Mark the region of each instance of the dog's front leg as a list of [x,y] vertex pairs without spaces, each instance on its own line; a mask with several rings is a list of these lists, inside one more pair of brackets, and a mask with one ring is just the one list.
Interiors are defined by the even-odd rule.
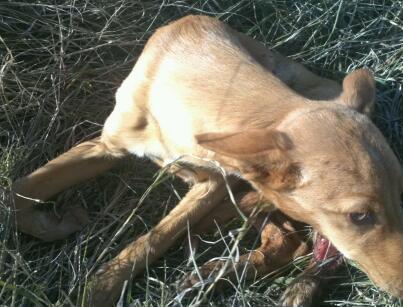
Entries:
[[29,175],[18,180],[12,186],[11,202],[12,218],[18,229],[23,232],[31,235],[46,241],[61,239],[78,230],[87,222],[87,214],[82,208],[72,207],[60,218],[53,212],[42,211],[35,208],[35,202],[42,202],[47,200],[56,194],[78,183],[86,180],[104,172],[111,168],[117,163],[118,159],[109,152],[106,145],[98,138],[77,145],[49,162]]
[[[173,245],[177,239],[185,233],[188,225],[194,225],[205,215],[219,202],[224,198],[227,192],[223,179],[219,177],[214,177],[207,181],[195,184],[175,208],[155,227],[148,233],[142,236],[132,243],[127,246],[117,257],[107,263],[95,274],[94,279],[90,285],[88,301],[85,303],[91,306],[111,306],[119,297],[124,281],[129,279],[144,270],[145,267],[163,255],[169,247]],[[234,183],[236,179],[229,178],[230,184]]]
[[[184,277],[179,286],[180,291],[194,286],[200,282],[200,276],[203,280],[212,279],[216,279],[223,267],[227,267],[222,279],[217,283],[223,285],[222,280],[227,279],[233,281],[241,277],[249,279],[269,273],[287,264],[297,257],[308,253],[308,248],[304,236],[298,231],[302,229],[302,224],[295,222],[280,212],[271,207],[266,205],[263,209],[269,211],[269,216],[265,211],[253,216],[254,208],[265,204],[258,192],[254,191],[240,192],[235,195],[238,206],[243,213],[250,216],[251,222],[260,233],[261,237],[261,245],[256,249],[248,253],[241,255],[237,261],[227,260],[215,260],[204,264],[199,268],[198,273],[191,272]],[[231,202],[227,200],[220,204],[217,210],[212,211],[208,216],[211,224],[215,220],[219,223],[224,221],[223,217],[229,218],[237,214]],[[201,233],[204,228],[204,225],[208,225],[209,221],[205,219],[195,227],[196,233]],[[231,261],[230,265],[227,266],[226,261]]]

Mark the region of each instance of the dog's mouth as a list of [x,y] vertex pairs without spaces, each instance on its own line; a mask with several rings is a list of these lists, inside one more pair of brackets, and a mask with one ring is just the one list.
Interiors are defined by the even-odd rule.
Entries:
[[342,261],[342,255],[332,243],[327,239],[323,236],[321,234],[317,233],[313,248],[313,260],[318,264],[327,266],[329,269],[338,267]]
[[[321,234],[317,233],[314,241],[313,250],[313,256],[311,262],[311,264],[317,268],[317,272],[321,272],[322,276],[326,275],[328,278],[332,274],[339,268],[340,268],[343,262],[343,255],[330,241]],[[395,277],[395,275],[386,280],[379,268],[373,266],[370,271],[367,266],[362,265],[358,263],[363,269],[374,283],[384,290],[397,297],[403,298],[403,283],[401,277]],[[374,275],[370,275],[371,271]]]

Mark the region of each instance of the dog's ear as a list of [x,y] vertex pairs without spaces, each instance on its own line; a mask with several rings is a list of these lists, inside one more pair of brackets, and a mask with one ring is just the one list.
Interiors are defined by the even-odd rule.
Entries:
[[344,78],[343,83],[343,92],[340,98],[340,102],[353,109],[368,116],[370,116],[373,110],[375,102],[376,97],[375,92],[375,82],[372,73],[367,69],[358,69],[349,74]]
[[292,149],[292,142],[286,134],[272,129],[257,129],[240,132],[230,133],[221,132],[200,134],[196,136],[198,144],[207,149],[216,153],[214,159],[228,166],[238,169],[243,177],[253,183],[258,187],[266,187],[277,190],[288,190],[296,187],[300,177],[299,165],[296,163],[292,163],[287,155],[287,150]]

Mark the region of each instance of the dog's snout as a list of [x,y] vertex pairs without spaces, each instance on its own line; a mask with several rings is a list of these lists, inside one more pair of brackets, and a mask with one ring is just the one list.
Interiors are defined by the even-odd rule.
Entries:
[[357,262],[363,261],[363,267],[365,272],[369,275],[373,282],[379,286],[382,289],[393,295],[394,297],[403,298],[403,267],[401,264],[403,257],[403,236],[399,233],[396,232],[385,237],[383,241],[372,249],[361,259],[357,260]]

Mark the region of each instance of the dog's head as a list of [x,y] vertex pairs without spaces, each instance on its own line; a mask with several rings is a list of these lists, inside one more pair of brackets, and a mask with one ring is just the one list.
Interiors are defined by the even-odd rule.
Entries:
[[359,70],[346,77],[343,83],[343,92],[338,100],[327,104],[313,103],[290,113],[275,127],[232,133],[209,133],[197,136],[199,144],[216,153],[216,158],[224,164],[236,169],[270,200],[289,216],[312,225],[329,239],[345,256],[357,262],[376,284],[396,296],[403,297],[403,213],[400,196],[403,189],[403,177],[399,162],[383,136],[367,116],[360,113],[367,113],[372,107],[375,95],[374,82],[371,74],[365,70]]

